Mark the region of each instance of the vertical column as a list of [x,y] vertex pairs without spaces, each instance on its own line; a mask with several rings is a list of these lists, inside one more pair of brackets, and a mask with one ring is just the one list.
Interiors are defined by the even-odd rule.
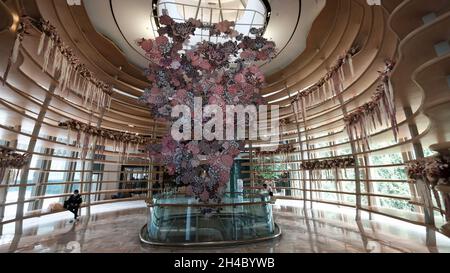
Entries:
[[[413,199],[413,201],[418,202],[419,200],[418,192],[416,188],[416,184],[412,183],[409,180],[408,183],[411,195]],[[402,151],[402,158],[403,162],[408,162],[412,160],[413,160],[414,157],[412,151]],[[421,206],[415,205],[413,206],[414,210],[419,213],[424,213],[424,212]],[[405,141],[406,140],[405,138],[401,141]]]
[[[416,159],[425,157],[424,154],[422,144],[419,142],[413,142],[414,154],[415,152]],[[419,134],[417,126],[415,123],[410,122],[408,125],[409,130],[410,132],[411,138],[414,138],[418,136]],[[411,118],[414,115],[410,106],[406,106],[408,107],[404,107],[404,112],[407,120]]]
[[[340,192],[343,192],[343,188],[341,179],[340,174],[340,169],[336,168],[333,169],[334,173],[335,187],[338,193],[336,194],[337,200],[339,203],[343,203],[345,201],[344,198],[343,194]],[[335,141],[330,141],[332,142],[329,142],[330,147],[333,147],[330,152],[330,157],[336,157],[337,155],[335,148]],[[332,135],[334,133],[329,133],[329,135]]]
[[[91,151],[90,159],[89,162],[88,177],[86,182],[88,186],[88,193],[86,197],[86,211],[88,218],[90,215],[91,196],[92,188],[93,174],[93,170],[96,153],[98,141],[98,137],[94,135],[93,145]],[[101,125],[103,120],[106,109],[106,108],[102,107],[101,109],[100,116],[99,116],[97,121],[96,128],[97,130],[101,129]]]
[[251,140],[249,142],[249,148],[250,166],[250,187],[254,190],[253,188],[255,187],[254,171],[253,152],[253,144]]
[[[154,169],[154,163],[152,159],[153,158],[150,158],[148,174],[148,183],[147,202],[149,205],[153,204],[153,191]],[[156,139],[156,121],[154,121],[153,129],[152,134],[152,141],[155,141]]]
[[[363,174],[365,178],[365,187],[366,191],[369,195],[367,196],[368,200],[368,207],[377,206],[377,201],[375,197],[374,196],[370,196],[371,193],[374,193],[373,185],[371,181],[370,181],[372,177],[371,174],[371,170],[369,167],[371,163],[370,162],[370,158],[369,156],[366,152],[363,157],[364,161],[364,169]],[[369,219],[372,220],[372,214],[373,213],[369,212]]]
[[300,160],[297,158],[299,158],[297,154],[294,154],[293,157],[293,161],[294,161],[292,169],[292,179],[293,183],[290,184],[293,184],[293,188],[295,188],[296,189],[292,191],[292,197],[294,197],[294,199],[297,195],[297,190],[299,187],[299,183],[300,175],[299,177],[300,168],[298,160]]
[[[28,148],[26,152],[33,155],[36,145],[39,134],[45,117],[53,96],[56,86],[54,83],[52,83],[47,93],[36,121],[34,127],[29,143]],[[18,201],[16,215],[16,219],[15,234],[22,234],[23,221],[24,209],[24,204],[29,173],[29,171],[31,164],[31,160],[23,169],[20,180],[20,186],[18,196]]]
[[[276,153],[273,152],[271,158],[270,157],[272,169],[272,175],[276,175],[275,174],[279,175],[277,165],[278,165],[276,159],[275,161]],[[275,190],[279,183],[279,181],[273,180],[272,185],[271,185],[274,191],[274,193],[278,191]],[[278,153],[278,158],[279,158],[281,153]]]
[[[298,141],[300,152],[300,160],[302,164],[304,160],[304,155],[301,131],[298,116],[298,108],[296,111],[295,103],[291,103],[292,109],[292,111],[294,115],[296,125]],[[304,207],[306,208],[307,193],[306,190],[306,173],[304,169],[303,168],[301,174],[301,178],[303,193]],[[287,86],[286,85],[286,89],[288,92],[289,99],[291,99],[291,95],[289,91]]]
[[[80,184],[80,194],[84,195],[84,192],[88,191],[87,186],[86,179],[87,181],[86,172],[86,163],[88,155],[87,153],[85,154],[84,150],[86,145],[88,144],[84,143],[86,139],[86,135],[82,135],[81,138],[83,143],[81,144],[80,142],[81,147],[80,152],[80,157],[82,168],[81,167]],[[87,125],[90,127],[93,114],[92,110],[90,113],[89,121]],[[90,214],[90,211],[86,212]],[[86,205],[86,201],[85,199],[85,203]],[[87,199],[87,198],[88,197],[84,198]],[[81,217],[81,212],[80,215]]]
[[[310,137],[308,135],[308,130],[306,112],[306,107],[305,105],[304,98],[300,98],[301,100],[302,108],[305,107],[305,109],[301,109],[303,110],[301,112],[300,109],[297,109],[301,114],[304,126],[304,133],[306,145],[306,150],[307,148],[306,154],[307,158],[305,159],[309,162],[311,158],[311,148],[309,142]],[[313,205],[313,172],[314,171],[310,170],[307,172],[308,174],[309,183],[310,199],[310,206],[312,209]],[[304,177],[305,181],[305,191],[306,189],[306,177]]]
[[[304,133],[307,151],[306,152],[306,156],[307,156],[306,160],[309,162],[311,159],[311,148],[309,140],[310,138],[308,135],[308,128],[307,123],[306,108],[304,100],[304,98],[301,98],[302,109],[301,113],[304,126]],[[308,173],[309,185],[310,204],[310,208],[314,207],[313,206],[313,172],[314,171],[310,170],[306,173]],[[305,189],[306,187],[306,181],[305,183]],[[296,109],[299,110],[301,109]]]
[[[6,209],[5,205],[9,187],[10,182],[11,178],[11,170],[6,170],[6,171],[3,177],[0,177],[0,189],[0,222],[3,221],[4,215]],[[12,142],[8,141],[6,144],[7,147],[11,147],[13,149],[17,149],[18,143],[17,134],[16,137]],[[0,224],[0,236],[2,235],[3,229],[3,225]],[[21,133],[21,125],[18,125],[16,130]]]
[[[77,166],[77,162],[75,159],[74,161],[70,161],[66,162],[66,174],[64,175],[64,179],[66,184],[64,188],[64,193],[69,193],[73,191],[73,187],[75,179],[76,172]],[[71,153],[71,158],[76,158],[78,157],[78,153],[73,151]],[[61,198],[62,202],[64,198]]]
[[292,172],[293,169],[295,169],[294,164],[291,162],[294,161],[294,157],[291,153],[287,153],[287,163],[288,161],[286,173],[287,177],[286,179],[287,183],[286,184],[288,189],[285,189],[285,196],[293,197],[293,189],[292,191],[293,186],[292,179],[294,176]]
[[[9,179],[10,173],[8,169],[5,172],[3,177],[0,177],[0,222],[3,221],[4,216],[6,199],[8,190]],[[0,236],[1,234],[2,224],[1,226],[0,224]]]
[[[418,193],[422,200],[424,205],[424,212],[425,224],[428,226],[435,226],[434,211],[434,207],[431,194],[427,184],[422,180],[417,180],[416,183]],[[416,159],[420,158],[424,158],[424,154],[422,144],[419,142],[413,142],[413,147]],[[419,134],[417,126],[415,123],[410,122],[408,125],[411,137],[411,138],[416,138]],[[403,108],[405,115],[407,120],[411,118],[413,114],[411,107],[409,106]],[[429,241],[428,236],[427,237],[427,241]]]
[[[355,142],[356,141],[350,133],[349,135],[349,140],[351,147],[351,151],[355,161],[355,183],[356,205],[356,216],[355,218],[357,221],[361,219],[361,211],[360,213],[361,205],[361,195],[360,174],[358,157],[357,155],[358,151],[356,147]],[[347,116],[348,112],[341,93],[340,95],[339,93],[338,98],[344,116]]]
[[[33,189],[31,196],[31,198],[35,197],[44,196],[46,192],[49,175],[49,171],[51,168],[52,161],[46,158],[38,161],[38,166],[41,170],[38,176],[34,178],[34,184],[36,185]],[[37,210],[41,209],[43,205],[43,199],[39,199],[29,203],[29,210]],[[45,148],[44,155],[50,157],[53,155],[54,149]]]

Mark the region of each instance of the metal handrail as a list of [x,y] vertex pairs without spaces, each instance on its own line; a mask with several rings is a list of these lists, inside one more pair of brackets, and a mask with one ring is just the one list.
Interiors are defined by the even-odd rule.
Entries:
[[259,202],[248,202],[232,203],[204,204],[200,203],[196,204],[185,204],[181,203],[179,204],[175,203],[159,204],[148,204],[147,207],[198,207],[224,207],[245,206],[249,206],[267,204],[271,204],[274,202],[272,201],[261,201]]
[[[272,204],[274,202],[267,197],[267,201],[260,201],[256,202],[254,201],[234,203],[219,203],[215,204],[199,203],[190,204],[182,203],[157,203],[153,202],[147,204],[147,207],[187,207],[185,208],[192,207],[225,207],[244,206],[248,206],[268,204]],[[260,194],[253,193],[237,192],[227,192],[224,194],[239,194],[248,196],[251,199],[257,199],[263,196],[268,197]],[[176,193],[170,197],[182,196],[184,194]],[[162,197],[158,199],[163,199]]]

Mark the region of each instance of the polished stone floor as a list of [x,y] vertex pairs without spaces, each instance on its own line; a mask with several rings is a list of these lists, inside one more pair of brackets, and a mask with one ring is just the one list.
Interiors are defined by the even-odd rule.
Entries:
[[274,207],[275,218],[283,233],[281,238],[270,241],[255,244],[216,248],[171,248],[147,246],[139,241],[138,232],[145,223],[147,219],[145,204],[141,203],[116,205],[115,210],[106,210],[93,214],[90,218],[82,217],[80,222],[72,224],[68,219],[69,215],[65,215],[62,220],[41,221],[25,227],[22,236],[14,236],[13,230],[5,230],[0,238],[0,252],[35,253],[73,252],[90,253],[149,253],[166,252],[267,253],[368,253],[373,253],[450,252],[450,239],[440,234],[422,227],[394,220],[385,219],[354,221],[354,211],[335,207],[323,207],[317,206],[313,209],[303,209],[300,202],[293,204],[279,201]]

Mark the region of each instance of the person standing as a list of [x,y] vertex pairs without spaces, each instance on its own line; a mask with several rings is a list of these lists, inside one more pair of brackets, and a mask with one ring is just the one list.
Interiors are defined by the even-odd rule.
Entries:
[[64,208],[65,208],[74,214],[74,220],[73,220],[69,221],[72,223],[75,220],[78,220],[78,212],[82,203],[82,200],[81,195],[80,195],[78,190],[75,190],[73,194],[73,195],[70,196],[69,199],[64,202]]

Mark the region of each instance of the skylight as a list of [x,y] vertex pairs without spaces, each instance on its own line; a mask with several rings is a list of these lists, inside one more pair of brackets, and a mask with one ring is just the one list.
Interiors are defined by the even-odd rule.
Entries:
[[[153,7],[152,27],[154,36],[157,37],[158,22],[157,18],[165,12],[177,22],[184,22],[191,18],[197,19],[201,20],[204,24],[212,24],[227,20],[228,21],[234,21],[236,24],[235,29],[240,33],[248,36],[251,28],[265,28],[270,15],[270,11],[266,5],[262,0],[200,0],[196,1],[188,0],[159,0]],[[187,46],[188,48],[204,40],[208,40],[214,42],[225,42],[226,38],[216,37],[210,37],[208,33],[204,30],[197,30]]]

